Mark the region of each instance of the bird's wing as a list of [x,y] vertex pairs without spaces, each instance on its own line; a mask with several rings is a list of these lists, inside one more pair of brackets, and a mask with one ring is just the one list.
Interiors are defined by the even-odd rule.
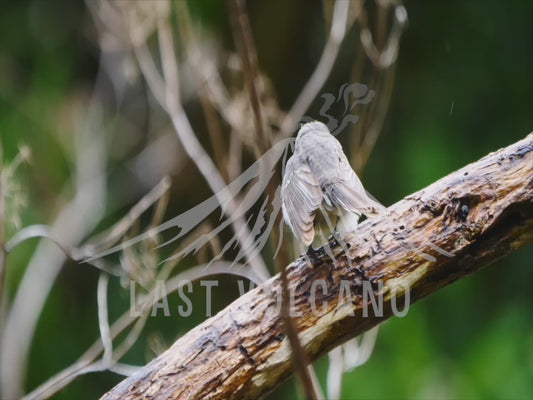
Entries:
[[314,213],[319,207],[323,198],[323,194],[319,182],[311,170],[307,162],[294,155],[287,162],[283,179],[281,191],[282,206],[282,210],[285,221],[291,228],[296,238],[307,246],[312,243],[314,236]]
[[337,153],[339,161],[336,181],[328,189],[328,195],[332,203],[347,210],[358,214],[375,215],[386,208],[374,199],[368,196],[361,182],[352,168],[341,148]]

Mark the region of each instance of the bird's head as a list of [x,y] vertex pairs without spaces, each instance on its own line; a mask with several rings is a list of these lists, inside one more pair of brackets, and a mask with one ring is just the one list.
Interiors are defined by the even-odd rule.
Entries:
[[296,146],[298,146],[298,141],[305,136],[309,136],[310,135],[327,138],[331,137],[331,134],[328,128],[324,123],[317,121],[313,121],[302,125],[299,130],[296,139]]

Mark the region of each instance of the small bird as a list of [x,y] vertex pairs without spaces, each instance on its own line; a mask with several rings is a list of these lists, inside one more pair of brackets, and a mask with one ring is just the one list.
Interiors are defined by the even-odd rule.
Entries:
[[312,250],[312,244],[315,234],[315,213],[324,206],[329,211],[336,211],[339,216],[335,230],[341,234],[353,230],[361,215],[375,215],[384,210],[384,206],[370,198],[356,174],[350,165],[340,143],[330,132],[326,125],[316,120],[302,125],[296,137],[294,152],[287,162],[282,180],[281,197],[283,218],[297,239]]

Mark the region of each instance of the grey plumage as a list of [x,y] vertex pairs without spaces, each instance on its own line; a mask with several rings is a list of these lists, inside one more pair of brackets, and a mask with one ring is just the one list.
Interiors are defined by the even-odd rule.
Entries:
[[362,184],[350,165],[339,142],[330,132],[326,125],[318,121],[314,121],[301,126],[296,139],[294,152],[286,164],[281,190],[282,210],[285,221],[289,226],[298,240],[308,246],[312,243],[315,234],[314,225],[315,213],[320,207],[322,203],[330,210],[336,209],[340,214],[346,212],[354,214],[358,218],[361,214],[368,215],[373,215],[385,208],[368,196]]

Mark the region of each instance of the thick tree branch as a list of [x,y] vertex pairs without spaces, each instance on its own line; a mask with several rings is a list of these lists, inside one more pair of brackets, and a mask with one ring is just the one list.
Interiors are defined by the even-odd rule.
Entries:
[[[293,313],[302,345],[311,359],[315,359],[343,342],[368,330],[392,315],[394,292],[400,311],[408,286],[411,303],[533,241],[533,133],[523,140],[489,155],[447,176],[390,207],[387,214],[362,223],[355,232],[345,238],[350,248],[346,254],[339,245],[332,244],[335,261],[322,250],[308,264],[302,257],[287,267],[289,287],[294,296]],[[104,399],[172,398],[233,399],[254,399],[271,390],[291,374],[290,346],[285,336],[279,314],[280,282],[278,276],[246,294],[178,340],[170,349],[104,395]],[[382,296],[384,301],[383,314],[376,316],[364,300],[363,289],[370,285],[376,296]],[[363,316],[366,307],[369,315]]]

